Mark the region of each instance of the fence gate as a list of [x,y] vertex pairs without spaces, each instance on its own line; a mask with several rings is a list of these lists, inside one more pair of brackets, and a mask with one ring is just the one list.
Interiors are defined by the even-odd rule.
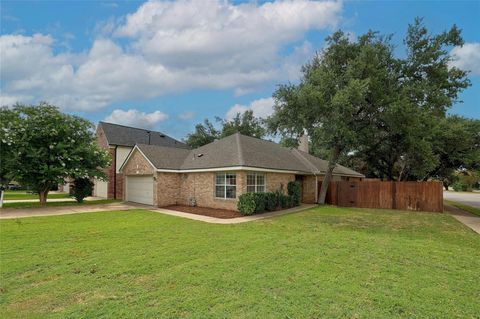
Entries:
[[344,182],[338,184],[338,206],[349,207],[357,207],[357,201],[358,183],[352,182]]

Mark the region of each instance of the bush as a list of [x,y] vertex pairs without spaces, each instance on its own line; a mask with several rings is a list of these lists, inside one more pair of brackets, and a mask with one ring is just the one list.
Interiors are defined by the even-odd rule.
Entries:
[[266,205],[266,198],[265,193],[254,193],[255,205],[255,213],[260,213],[265,211]]
[[300,182],[296,181],[290,181],[287,186],[288,194],[291,198],[292,197],[293,202],[293,206],[299,206],[301,202],[301,186]]
[[468,189],[468,185],[465,184],[460,182],[457,182],[452,185],[452,186],[454,190],[454,191],[458,192],[463,191],[467,191]]
[[279,206],[282,208],[288,208],[289,200],[289,196],[283,194],[279,194],[279,198],[278,196],[279,202]]
[[242,215],[251,215],[255,213],[256,211],[256,206],[254,193],[246,193],[241,195],[240,196],[237,205],[237,207],[239,211]]
[[72,189],[72,194],[75,198],[77,202],[82,203],[85,197],[89,196],[92,194],[93,188],[93,182],[86,178],[78,178],[80,179],[75,179],[74,184],[71,189]]
[[265,206],[266,210],[271,211],[272,211],[276,210],[278,206],[278,202],[277,195],[276,193],[271,193],[265,193]]

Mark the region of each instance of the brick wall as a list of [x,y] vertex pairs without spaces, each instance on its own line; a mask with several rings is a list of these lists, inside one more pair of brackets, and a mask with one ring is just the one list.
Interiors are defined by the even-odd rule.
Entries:
[[288,182],[293,181],[295,181],[295,175],[293,174],[279,173],[266,173],[266,181],[267,185],[266,186],[267,192],[274,192],[278,190],[282,190],[284,194],[287,194],[287,188]]
[[155,205],[159,207],[178,204],[180,195],[180,180],[181,174],[175,173],[169,173],[157,172],[156,177],[156,201]]
[[315,202],[316,182],[316,177],[313,175],[305,175],[304,177],[303,175],[302,190],[302,202],[310,204],[314,204]]

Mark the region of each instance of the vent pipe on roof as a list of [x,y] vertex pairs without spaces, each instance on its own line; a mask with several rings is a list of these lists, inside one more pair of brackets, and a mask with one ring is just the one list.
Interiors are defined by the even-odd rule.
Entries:
[[151,131],[147,131],[148,137],[148,145],[150,145],[151,135]]
[[305,133],[298,138],[298,150],[308,153],[309,153],[309,144],[308,135]]

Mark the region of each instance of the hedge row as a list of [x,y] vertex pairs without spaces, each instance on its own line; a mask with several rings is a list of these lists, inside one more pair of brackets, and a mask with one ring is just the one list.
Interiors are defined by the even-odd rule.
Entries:
[[246,215],[251,215],[261,213],[265,211],[274,211],[280,208],[288,208],[300,205],[301,197],[301,187],[299,182],[289,182],[287,187],[288,195],[283,194],[279,191],[275,192],[261,193],[247,193],[240,195],[237,207],[241,214]]

